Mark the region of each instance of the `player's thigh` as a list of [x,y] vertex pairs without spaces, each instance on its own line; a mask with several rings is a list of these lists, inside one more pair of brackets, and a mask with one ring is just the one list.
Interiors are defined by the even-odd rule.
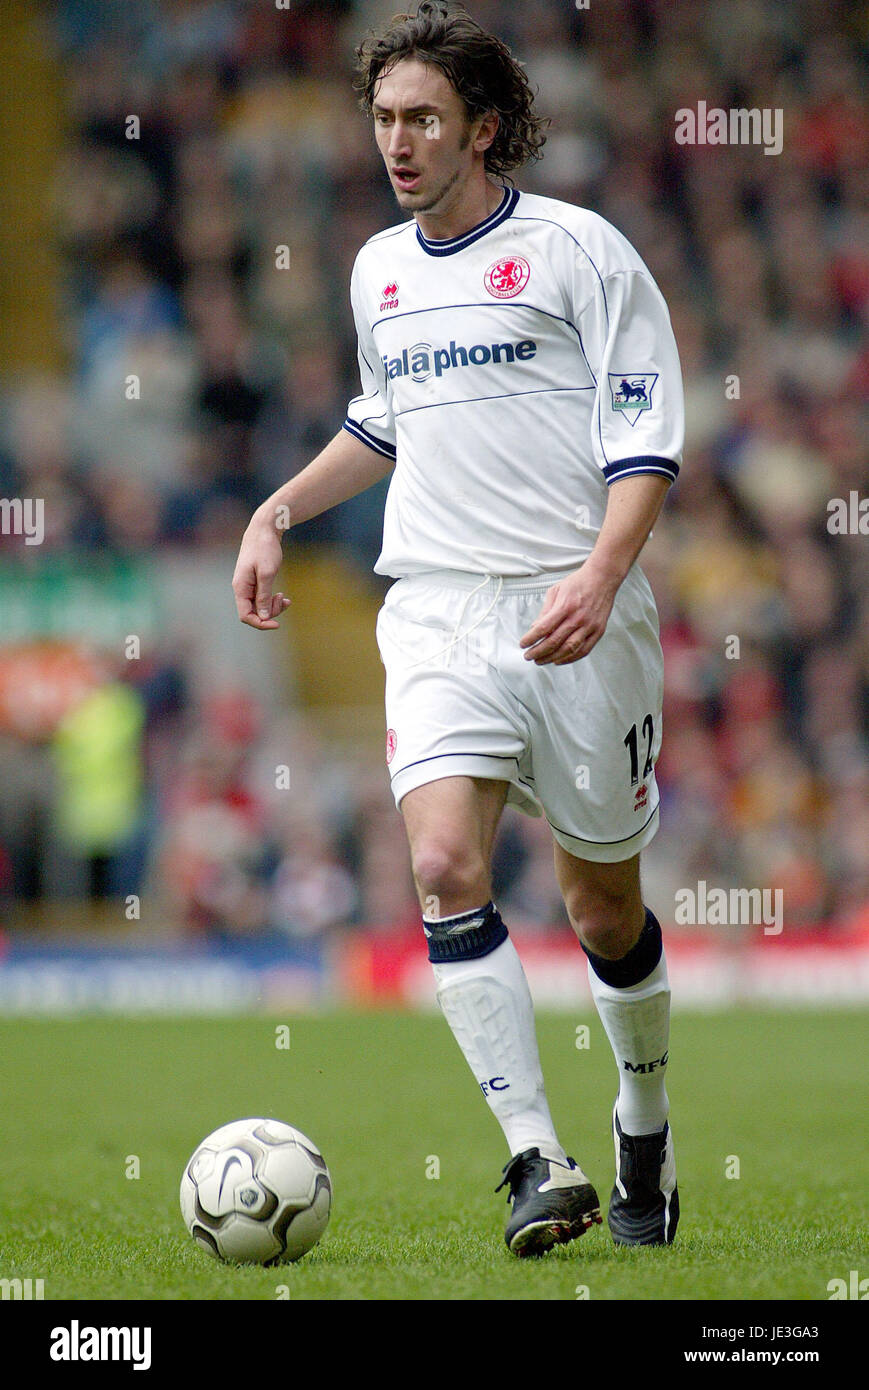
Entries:
[[663,662],[651,592],[637,579],[623,586],[604,636],[585,659],[561,667],[543,666],[528,681],[524,700],[530,712],[533,785],[556,837],[565,852],[581,861],[622,865],[645,847],[657,831],[659,798],[654,766],[660,749]]
[[593,907],[598,910],[610,907],[616,911],[641,903],[640,874],[640,854],[618,862],[601,862],[582,859],[569,852],[553,838],[555,871],[558,884],[568,910]]
[[488,872],[495,836],[509,788],[507,781],[461,776],[450,776],[423,784],[406,793],[400,803],[415,870],[424,864],[442,858],[454,861],[475,862]]
[[554,839],[555,869],[558,882],[572,926],[587,949],[599,955],[612,959],[620,959],[634,946],[640,935],[645,919],[640,883],[639,854],[618,862],[590,861],[575,857]]
[[[508,784],[507,799],[532,811],[537,806],[532,793],[519,774],[519,764],[527,749],[527,725],[522,705],[495,676],[491,659],[497,626],[492,599],[497,590],[484,579],[487,588],[468,589],[466,585],[430,581],[425,575],[403,578],[389,591],[378,618],[377,639],[386,674],[387,762],[393,796],[400,810],[410,792],[425,788],[420,805],[439,807],[448,794],[427,788],[450,777]],[[501,793],[477,794],[472,791],[458,799],[462,817],[486,815],[486,802]]]

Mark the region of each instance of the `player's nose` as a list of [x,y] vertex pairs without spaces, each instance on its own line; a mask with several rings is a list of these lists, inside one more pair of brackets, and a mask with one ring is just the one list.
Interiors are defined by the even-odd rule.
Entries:
[[392,125],[388,149],[388,154],[394,161],[397,157],[408,155],[411,151],[410,127],[398,118]]

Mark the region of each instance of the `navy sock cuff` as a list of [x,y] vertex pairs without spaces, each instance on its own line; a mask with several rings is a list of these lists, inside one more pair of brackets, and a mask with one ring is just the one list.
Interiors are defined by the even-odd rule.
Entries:
[[638,984],[652,973],[660,961],[663,950],[661,927],[653,913],[647,907],[645,922],[638,940],[625,956],[617,960],[611,960],[598,956],[582,946],[595,973],[601,981],[614,988],[626,988]]
[[494,903],[490,901],[485,907],[434,922],[422,921],[427,940],[429,962],[442,963],[472,959],[482,957],[493,951],[507,939],[508,932]]

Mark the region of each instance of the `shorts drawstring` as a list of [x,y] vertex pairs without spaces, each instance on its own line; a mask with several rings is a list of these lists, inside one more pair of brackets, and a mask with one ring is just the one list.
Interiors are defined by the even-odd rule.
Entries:
[[[483,623],[492,611],[499,599],[503,586],[503,576],[498,575],[486,574],[477,586],[467,592],[460,610],[458,618],[454,626],[452,638],[449,643],[438,651],[429,654],[417,661],[411,662],[406,669],[412,669],[418,666],[434,660],[450,651],[458,642],[465,639],[479,626]],[[495,594],[489,606],[481,616],[464,632],[458,632],[469,600],[475,595],[491,580],[498,578],[498,584]]]

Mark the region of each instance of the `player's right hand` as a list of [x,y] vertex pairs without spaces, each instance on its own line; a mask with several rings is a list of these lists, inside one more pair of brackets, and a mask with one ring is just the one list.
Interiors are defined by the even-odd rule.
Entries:
[[277,620],[291,602],[282,592],[272,593],[273,584],[282,563],[282,551],[280,537],[271,521],[263,522],[256,513],[243,537],[232,583],[238,614],[241,622],[260,630],[273,630],[279,626]]

